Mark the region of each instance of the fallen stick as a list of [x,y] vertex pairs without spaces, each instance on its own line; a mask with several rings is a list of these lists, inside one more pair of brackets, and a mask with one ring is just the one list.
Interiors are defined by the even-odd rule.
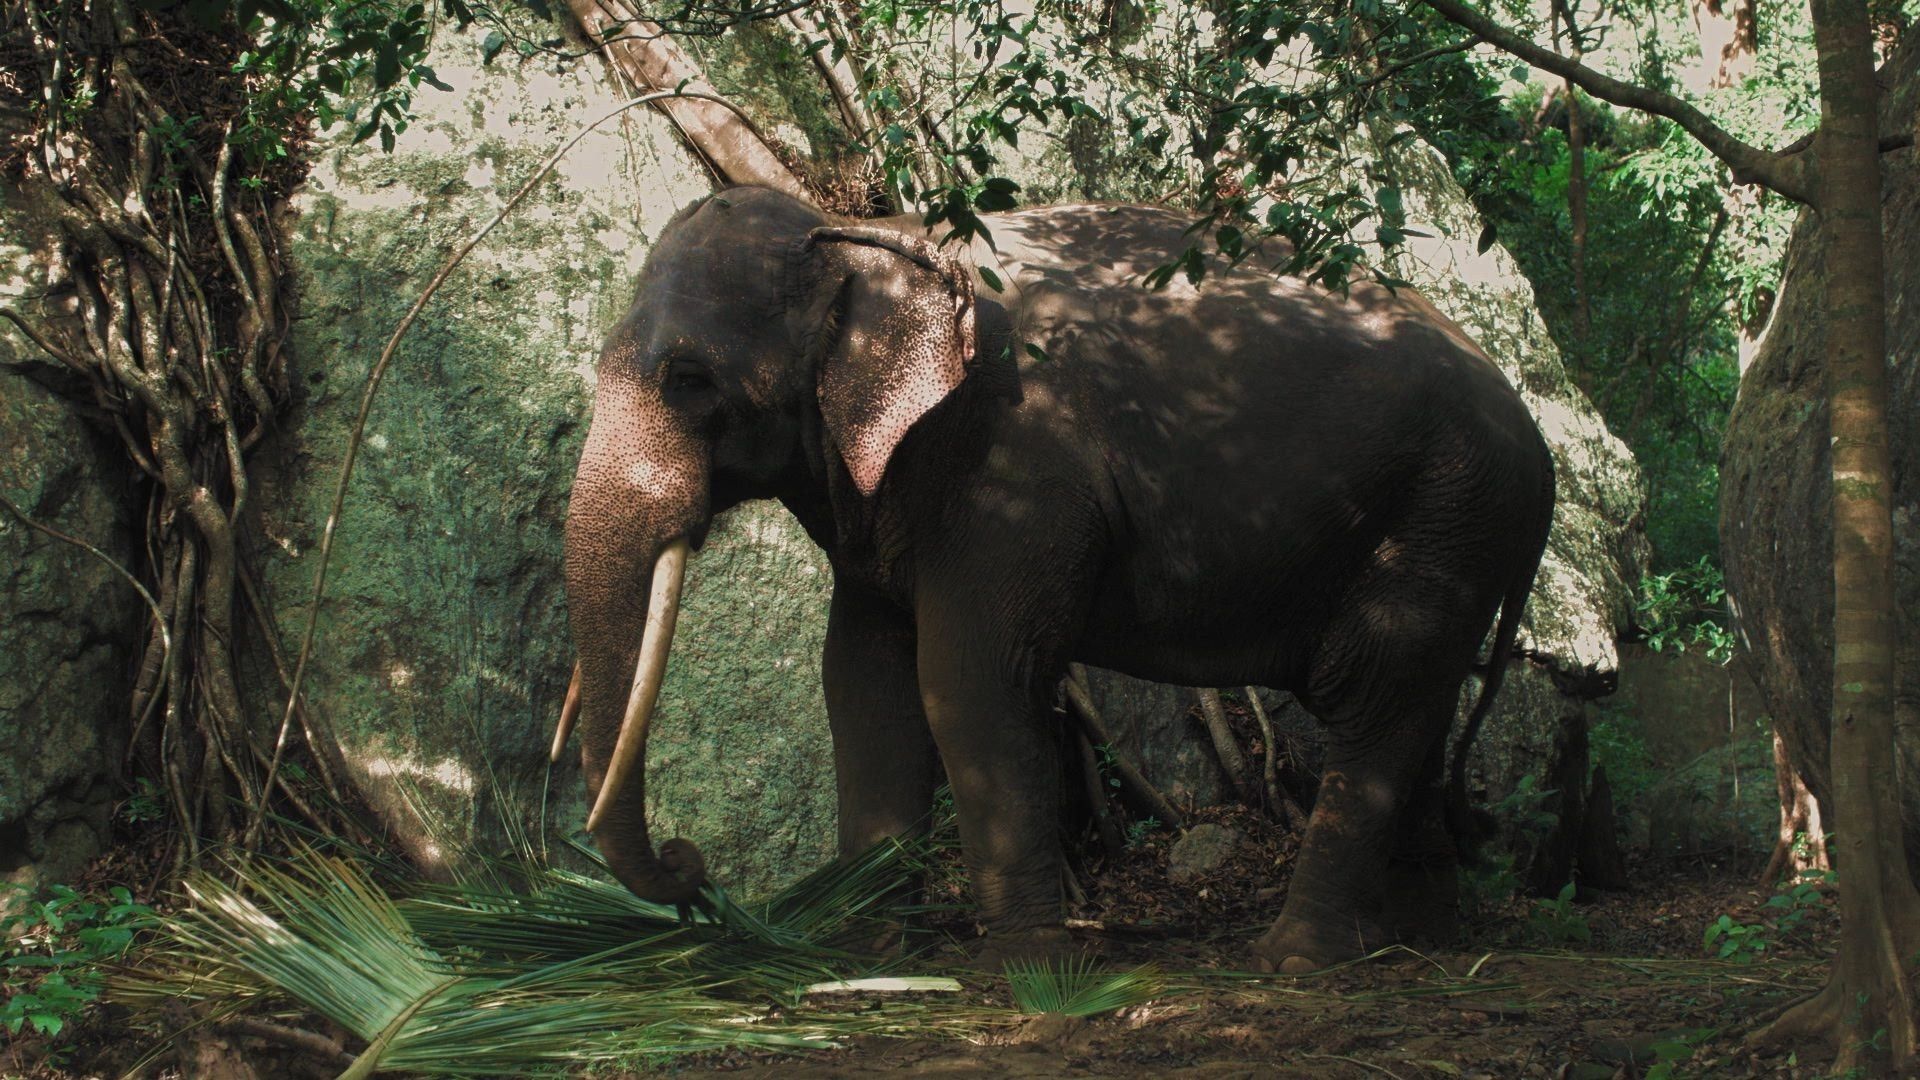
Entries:
[[1075,714],[1079,716],[1087,737],[1095,746],[1106,745],[1112,753],[1111,767],[1121,783],[1121,794],[1132,802],[1136,813],[1156,819],[1166,826],[1176,829],[1184,828],[1184,816],[1131,765],[1122,758],[1097,709],[1093,703],[1084,667],[1075,663],[1069,666],[1066,689]]
[[1268,807],[1279,811],[1283,824],[1292,832],[1299,834],[1305,831],[1307,816],[1278,782],[1276,737],[1270,717],[1261,701],[1256,687],[1246,686],[1245,692],[1260,728],[1266,751],[1263,766],[1263,781]]
[[1195,688],[1195,692],[1220,765],[1228,775],[1242,802],[1250,806],[1258,805],[1259,801],[1248,777],[1249,767],[1227,719],[1219,691],[1212,688]]

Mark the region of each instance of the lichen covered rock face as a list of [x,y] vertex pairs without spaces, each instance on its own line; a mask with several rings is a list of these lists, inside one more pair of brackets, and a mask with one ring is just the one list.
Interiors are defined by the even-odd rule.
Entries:
[[[1793,233],[1778,302],[1764,343],[1743,376],[1723,447],[1720,534],[1729,592],[1736,606],[1741,643],[1795,767],[1830,813],[1828,765],[1833,645],[1831,466],[1824,366],[1827,358],[1826,239],[1815,214],[1804,212]],[[1920,170],[1910,152],[1883,155],[1883,214],[1891,399],[1887,408],[1892,456],[1897,636],[1896,783],[1904,795],[1909,865],[1920,874],[1920,364],[1914,345],[1920,341]],[[1882,122],[1894,130],[1910,125],[1920,98],[1920,42],[1908,42],[1889,62],[1882,78],[1892,89],[1882,98]]]
[[[0,879],[27,884],[69,880],[106,844],[111,806],[121,794],[109,780],[118,770],[128,732],[127,708],[132,654],[145,608],[136,593],[114,570],[79,548],[32,531],[0,509],[0,748],[0,849]],[[0,494],[41,523],[96,546],[125,566],[133,562],[134,491],[117,452],[67,405],[25,378],[0,370]],[[50,241],[0,192],[0,304],[13,305],[21,295],[45,283],[37,258],[53,250]],[[0,323],[0,364],[27,359],[31,343]]]

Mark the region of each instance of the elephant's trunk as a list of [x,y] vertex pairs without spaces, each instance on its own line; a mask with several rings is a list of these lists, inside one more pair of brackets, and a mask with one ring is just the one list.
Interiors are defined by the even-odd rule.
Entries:
[[[593,807],[587,824],[614,875],[639,897],[656,903],[683,904],[696,900],[705,881],[701,856],[692,843],[676,839],[662,844],[657,855],[649,836],[645,800],[647,728],[663,681],[690,545],[704,523],[706,507],[705,456],[683,453],[642,460],[620,443],[619,435],[641,421],[603,391],[576,481],[567,529],[567,580],[569,607],[579,654],[577,713],[584,775]],[[659,434],[663,426],[653,422],[645,428]]]

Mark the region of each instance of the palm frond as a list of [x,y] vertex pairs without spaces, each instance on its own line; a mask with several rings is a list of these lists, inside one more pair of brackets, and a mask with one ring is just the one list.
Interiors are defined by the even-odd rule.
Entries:
[[[353,861],[306,849],[279,863],[253,855],[230,866],[227,880],[203,874],[189,881],[190,906],[168,919],[140,966],[113,983],[113,996],[134,1005],[185,999],[219,1015],[269,1002],[318,1012],[369,1043],[362,1066],[433,1074],[525,1075],[636,1055],[738,1046],[784,1049],[829,1046],[850,1035],[962,1034],[1006,1021],[978,1004],[893,998],[883,1010],[865,1001],[836,1006],[833,994],[807,995],[823,986],[872,991],[858,982],[893,966],[841,950],[838,942],[891,916],[926,848],[894,843],[854,862],[814,874],[763,905],[742,906],[715,891],[711,911],[684,921],[676,910],[643,902],[616,885],[538,863],[528,850],[482,867],[462,885],[421,886],[411,898],[395,899]],[[890,990],[924,993],[935,985],[914,983]]]
[[1064,959],[1056,965],[1050,961],[1009,961],[1004,968],[1017,1007],[1024,1013],[1056,1013],[1075,1017],[1099,1015],[1145,1002],[1162,994],[1166,988],[1157,968],[1149,964],[1124,972],[1107,971],[1094,959],[1085,955]]

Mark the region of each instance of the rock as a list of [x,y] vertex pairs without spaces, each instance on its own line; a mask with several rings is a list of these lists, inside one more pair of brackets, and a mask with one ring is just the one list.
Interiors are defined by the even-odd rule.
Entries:
[[1168,859],[1168,877],[1172,882],[1183,883],[1203,878],[1215,872],[1228,861],[1245,838],[1233,828],[1211,823],[1203,823],[1193,827],[1172,846]]
[[[1826,358],[1825,237],[1815,214],[1803,211],[1790,243],[1786,269],[1769,332],[1742,380],[1723,444],[1720,530],[1722,555],[1744,655],[1762,689],[1791,760],[1829,816],[1833,807],[1828,767],[1833,598],[1828,421],[1823,371]],[[1920,163],[1911,152],[1883,154],[1883,213],[1891,399],[1888,412],[1892,458],[1897,636],[1896,785],[1903,794],[1909,866],[1920,878],[1920,349]],[[1883,70],[1882,124],[1889,130],[1911,130],[1920,101],[1920,40],[1906,41]],[[1850,826],[1827,817],[1828,829],[1843,832]]]
[[[145,610],[137,594],[115,571],[82,550],[30,530],[0,508],[0,745],[9,749],[0,755],[0,880],[30,885],[71,880],[105,844],[128,731],[126,711],[133,657]],[[0,323],[0,494],[41,523],[97,546],[123,566],[135,566],[133,522],[138,513],[123,453],[67,405],[21,373],[49,369],[35,348],[8,323]],[[43,259],[55,246],[15,204],[12,189],[0,186],[0,302],[19,307],[22,294],[45,285]]]

